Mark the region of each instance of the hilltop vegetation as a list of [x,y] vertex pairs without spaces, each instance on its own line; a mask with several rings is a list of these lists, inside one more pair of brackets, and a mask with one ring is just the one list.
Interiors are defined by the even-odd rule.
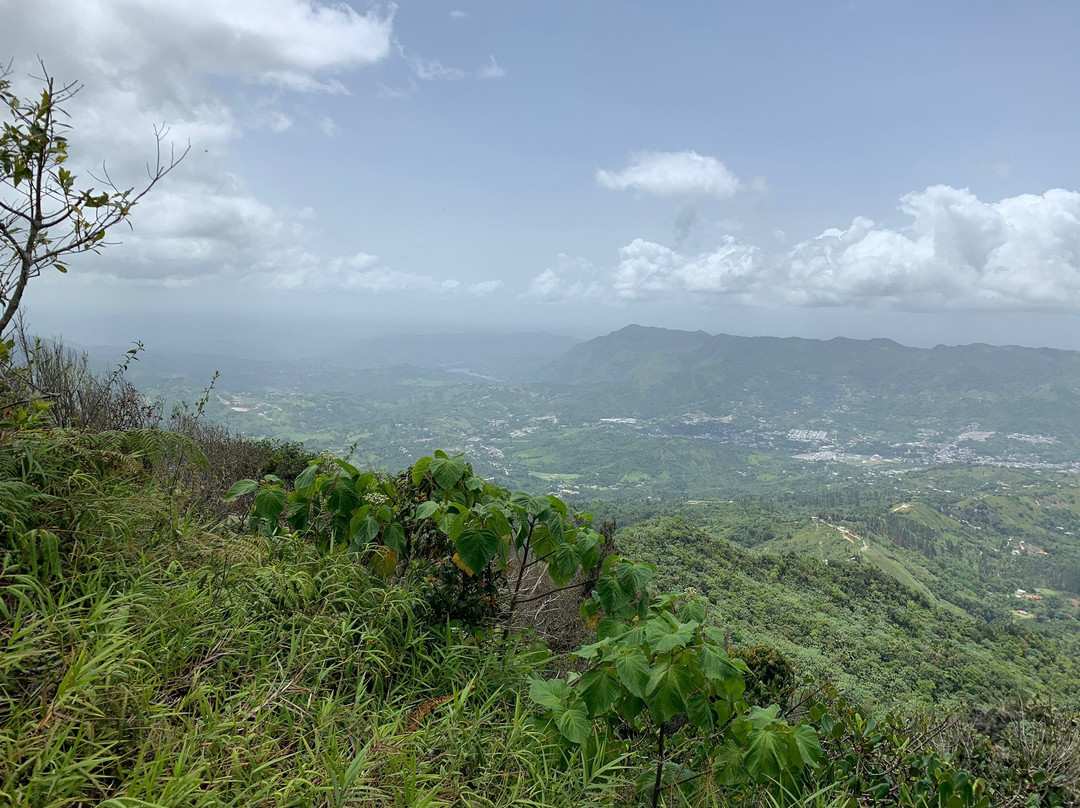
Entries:
[[[182,439],[152,432],[100,433],[8,429],[0,446],[5,497],[2,609],[7,626],[0,655],[3,674],[1,791],[12,805],[348,805],[583,805],[663,804],[745,804],[770,795],[787,803],[854,798],[911,804],[985,805],[991,794],[1038,795],[1056,805],[1070,786],[1056,762],[1036,782],[1007,773],[1008,732],[998,731],[994,767],[981,757],[981,780],[964,773],[978,735],[964,734],[930,747],[930,726],[891,716],[875,734],[865,712],[828,691],[802,702],[784,676],[768,674],[781,660],[748,648],[745,663],[724,649],[723,634],[691,596],[643,597],[653,573],[645,564],[606,562],[585,612],[599,616],[599,641],[560,661],[525,634],[468,622],[431,623],[432,590],[379,570],[380,541],[358,553],[321,530],[294,532],[266,521],[266,500],[254,507],[253,533],[212,529],[157,481],[184,448]],[[446,461],[431,473],[468,491],[468,468]],[[520,505],[553,527],[552,500],[524,498]],[[616,615],[646,617],[644,634],[632,640]],[[1071,724],[1043,715],[1046,738],[1063,739]],[[703,715],[695,677],[703,676],[717,702]],[[871,773],[896,758],[909,774],[885,779]],[[474,580],[455,558],[453,580]],[[357,536],[366,530],[362,517],[345,529]],[[1000,714],[1006,728],[1023,714]]]

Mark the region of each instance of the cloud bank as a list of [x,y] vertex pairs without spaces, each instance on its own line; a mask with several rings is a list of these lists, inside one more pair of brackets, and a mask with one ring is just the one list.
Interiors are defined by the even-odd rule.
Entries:
[[[726,235],[715,249],[689,256],[660,244],[639,239],[620,249],[618,265],[605,272],[593,272],[588,288],[593,299],[632,301],[686,293],[736,296],[744,302],[809,306],[849,306],[910,311],[972,310],[1080,312],[1080,193],[1055,188],[1041,195],[1025,194],[993,202],[980,201],[970,190],[938,185],[903,196],[899,209],[912,220],[905,229],[886,228],[859,216],[847,228],[832,228],[783,252],[770,254],[761,248]],[[531,291],[542,290],[539,300],[568,300],[583,282],[573,262],[566,258],[534,279]]]

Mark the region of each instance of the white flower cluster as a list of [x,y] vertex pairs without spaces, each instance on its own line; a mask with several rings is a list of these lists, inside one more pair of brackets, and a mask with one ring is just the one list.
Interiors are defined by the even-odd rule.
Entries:
[[376,492],[372,492],[365,495],[364,498],[365,502],[376,508],[388,503],[390,499],[387,495]]

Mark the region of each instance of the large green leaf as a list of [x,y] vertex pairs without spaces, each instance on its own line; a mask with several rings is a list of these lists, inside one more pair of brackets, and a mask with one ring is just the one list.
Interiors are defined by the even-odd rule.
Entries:
[[370,512],[370,507],[366,506],[357,511],[350,523],[350,535],[352,539],[351,545],[354,550],[373,542],[379,537],[379,522]]
[[381,538],[384,544],[392,550],[398,553],[404,553],[406,546],[404,527],[400,522],[393,521],[386,525],[382,532]]
[[814,766],[821,760],[823,754],[818,735],[812,727],[806,724],[800,724],[792,729],[789,738],[789,748],[791,760],[801,760],[805,765]]
[[763,729],[778,720],[779,710],[779,705],[774,704],[764,708],[757,706],[751,706],[743,718],[753,729]]
[[706,644],[699,649],[698,658],[702,671],[707,678],[714,681],[723,681],[740,677],[741,673],[730,661],[725,653],[714,646]]
[[260,483],[253,479],[242,479],[233,484],[226,493],[225,497],[225,501],[230,501],[236,498],[256,492]]
[[670,661],[662,661],[653,667],[646,688],[645,700],[655,723],[661,723],[686,709],[683,695],[680,691],[680,684],[677,671],[679,665]]
[[545,497],[527,497],[523,503],[527,514],[531,516],[538,516],[546,511],[550,508],[550,501]]
[[275,523],[284,510],[286,503],[286,493],[284,489],[279,487],[270,487],[261,489],[256,495],[253,508],[253,513],[255,517]]
[[549,709],[565,707],[565,703],[570,691],[566,682],[560,679],[554,679],[548,680],[537,678],[530,681],[529,697],[535,702]]
[[419,486],[428,470],[433,458],[425,457],[418,460],[413,466],[411,472],[411,478],[414,485]]
[[596,717],[606,713],[622,693],[622,689],[618,681],[605,669],[599,667],[584,674],[577,683],[577,688],[590,717]]
[[[603,640],[609,638],[622,637],[627,631],[627,625],[620,619],[613,617],[605,617],[599,621],[596,627],[598,639]],[[595,603],[592,601],[587,601],[587,603]]]
[[644,698],[650,674],[648,661],[643,652],[637,648],[633,648],[616,657],[616,671],[622,685],[631,693],[640,698]]
[[466,462],[462,456],[453,457],[436,457],[430,462],[429,469],[437,485],[442,489],[449,489],[456,485],[466,471]]
[[706,613],[704,605],[700,601],[694,600],[682,600],[678,606],[678,612],[680,620],[684,622],[695,622],[698,624],[704,623],[706,618]]
[[757,781],[763,783],[778,780],[782,772],[788,765],[788,757],[787,740],[784,732],[786,728],[779,726],[770,726],[763,729],[752,729],[748,734],[747,750],[744,756],[744,763],[751,776]]
[[557,546],[553,557],[549,559],[548,570],[549,575],[556,586],[562,586],[569,582],[580,566],[580,557],[576,549],[571,543],[564,543]]
[[625,562],[616,567],[616,574],[620,584],[628,591],[633,593],[643,590],[654,577],[655,571],[650,565],[638,562]]
[[646,631],[651,650],[655,653],[665,653],[685,646],[691,643],[694,635],[694,631],[697,627],[696,623],[679,624],[673,631],[667,632],[662,636],[652,636],[648,628],[657,623],[662,623],[667,621],[649,621]]
[[307,466],[296,478],[294,485],[295,491],[304,491],[313,487],[316,481],[319,466],[322,461],[317,461]]
[[460,560],[474,573],[480,573],[498,553],[500,542],[499,536],[489,529],[473,529],[464,529],[455,541],[455,547]]
[[746,769],[744,763],[744,751],[729,737],[725,742],[715,749],[713,755],[713,775],[719,785],[734,785],[744,783],[746,779]]
[[700,729],[709,730],[713,728],[715,715],[709,699],[702,693],[698,692],[685,699],[686,713],[691,724]]
[[554,541],[558,544],[564,542],[564,524],[563,519],[557,511],[549,510],[540,516],[546,526],[549,534]]
[[419,504],[416,509],[416,519],[426,519],[431,517],[439,510],[439,502],[434,500],[428,500]]
[[342,459],[334,458],[331,462],[335,464],[345,471],[349,476],[355,478],[360,474],[359,470],[353,465]]
[[580,744],[584,743],[591,734],[592,726],[588,719],[584,710],[578,707],[554,710],[556,724],[564,737],[573,743]]
[[631,601],[632,594],[627,592],[619,583],[616,577],[612,575],[602,575],[596,583],[596,594],[605,611],[610,614],[616,612]]

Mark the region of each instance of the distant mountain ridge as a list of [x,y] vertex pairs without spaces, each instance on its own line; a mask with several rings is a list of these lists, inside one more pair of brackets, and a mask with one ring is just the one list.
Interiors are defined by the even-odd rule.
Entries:
[[1080,352],[1053,349],[987,345],[939,346],[929,349],[908,347],[887,339],[860,340],[841,338],[828,340],[720,335],[632,325],[573,347],[543,370],[543,378],[550,383],[615,387],[629,416],[650,417],[678,411],[700,411],[711,416],[748,415],[773,419],[785,412],[800,412],[806,416],[836,421],[842,412],[847,419],[862,420],[887,417],[957,424],[969,421],[993,430],[1046,431],[1060,439],[1080,438]]

